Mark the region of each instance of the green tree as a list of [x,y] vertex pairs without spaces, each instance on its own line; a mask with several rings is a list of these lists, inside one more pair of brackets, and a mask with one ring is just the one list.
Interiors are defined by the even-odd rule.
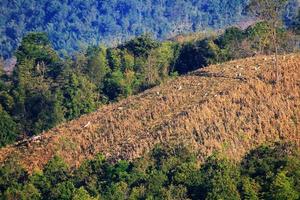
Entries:
[[11,91],[9,87],[8,88],[4,82],[2,86],[1,85],[1,80],[0,83],[0,104],[4,110],[11,113],[15,105],[14,103],[14,99],[12,95],[10,94],[10,90]]
[[98,47],[100,48],[96,49],[92,52],[89,52],[88,50],[88,62],[85,72],[86,70],[86,73],[89,77],[93,84],[94,83],[99,88],[101,88],[104,80],[104,78],[106,75],[110,70],[108,66],[108,63],[106,59],[106,49],[103,47]]
[[258,184],[252,179],[248,177],[242,177],[242,192],[241,190],[242,195],[242,199],[249,200],[259,200],[259,189],[260,189]]
[[49,41],[46,35],[42,33],[31,33],[24,37],[16,53],[17,59],[18,61],[13,73],[13,80],[14,84],[13,93],[15,105],[12,113],[16,119],[22,126],[23,131],[29,135],[40,133],[42,131],[51,128],[63,120],[61,105],[57,100],[56,89],[53,84],[60,73],[62,66],[61,61],[56,53],[51,46]]
[[203,185],[198,188],[202,191],[205,199],[232,199],[230,200],[236,199],[236,200],[240,199],[240,195],[238,191],[238,184],[240,180],[239,172],[235,166],[227,160],[223,158],[221,158],[217,155],[214,155],[209,158],[201,169],[201,173],[203,178],[202,183]]
[[68,200],[72,199],[74,191],[75,191],[75,187],[71,181],[66,181],[56,184],[51,190],[50,195],[50,199],[55,200]]
[[108,173],[107,172],[108,169],[111,169],[110,166],[103,155],[98,155],[92,160],[88,160],[86,161],[74,172],[75,176],[74,181],[76,185],[80,185],[84,186],[87,191],[93,196],[97,196],[101,195],[108,186],[106,185],[109,184],[111,180],[112,181],[111,179],[107,178]]
[[[29,60],[33,60],[35,66],[42,65],[42,64],[46,66],[43,73],[48,77],[56,77],[59,73],[61,70],[61,65],[59,64],[60,60],[58,56],[54,50],[51,46],[50,42],[47,35],[44,33],[29,33],[29,34],[25,36],[22,40],[21,44],[16,52],[16,55],[18,63],[22,62],[25,59]],[[39,70],[38,68],[35,70]]]
[[270,49],[271,43],[269,26],[268,23],[264,22],[259,22],[251,26],[246,29],[246,33],[249,40],[251,41],[252,47],[255,51],[258,51],[258,53],[262,53],[266,52],[266,50]]
[[18,127],[17,125],[9,114],[0,107],[0,147],[2,147],[6,145],[14,142],[18,136],[19,132]]
[[118,48],[111,48],[107,50],[107,57],[108,63],[110,67],[111,70],[116,71],[121,69],[121,62],[122,64],[121,55],[121,50]]
[[126,80],[123,73],[120,70],[112,72],[105,80],[104,83],[103,93],[107,96],[109,100],[114,101],[123,97],[126,97],[131,94],[131,86],[126,83]]
[[282,167],[286,165],[287,161],[286,162],[287,155],[284,155],[283,152],[284,147],[278,144],[277,145],[271,146],[261,146],[249,152],[245,157],[241,163],[242,174],[250,177],[254,179],[258,184],[262,186],[262,191],[267,191],[267,185],[264,185],[264,183],[269,183],[276,174],[278,170]]
[[282,171],[278,173],[275,178],[271,184],[270,193],[270,199],[277,200],[297,200],[299,197],[299,193],[295,190],[294,185],[291,178],[287,177],[286,174],[288,172]]
[[24,200],[38,200],[42,199],[41,197],[41,193],[36,189],[34,185],[30,184],[27,184],[23,186],[21,193],[21,199]]
[[50,191],[52,186],[51,180],[48,179],[44,174],[42,171],[36,171],[30,176],[29,181],[29,183],[34,185],[34,186],[41,194],[41,196],[49,196]]
[[58,97],[53,95],[48,92],[44,93],[36,93],[28,95],[27,96],[25,102],[25,118],[26,122],[24,122],[27,133],[38,134],[45,130],[47,130],[53,127],[63,120],[64,119],[63,110],[61,103],[58,98]]
[[124,48],[131,52],[137,57],[148,57],[149,53],[150,55],[151,50],[157,48],[159,45],[159,43],[153,39],[152,38],[149,34],[144,34],[144,35],[137,37],[125,43]]
[[82,187],[78,188],[80,189],[75,189],[74,193],[73,194],[72,200],[97,200],[98,198],[91,197],[89,193]]
[[220,48],[224,48],[229,45],[236,45],[242,41],[245,37],[243,30],[237,27],[230,27],[225,30],[224,34],[223,34],[217,39],[217,43]]
[[27,182],[28,178],[28,174],[20,165],[15,159],[9,159],[11,160],[7,160],[1,167],[0,165],[0,195],[5,193],[8,189],[9,190],[12,192],[7,192],[7,194],[10,193],[14,194],[15,192],[13,191],[19,191],[16,193],[20,194],[21,186]]
[[246,52],[245,51],[241,46],[242,42],[245,40],[246,36],[244,32],[244,31],[237,27],[229,27],[231,28],[227,28],[223,34],[217,38],[215,42],[222,51],[224,58],[225,56],[224,60],[226,60],[244,57],[248,55],[248,54],[245,55]]
[[62,88],[63,100],[62,106],[66,109],[65,114],[65,119],[70,120],[80,116],[80,115],[88,113],[93,111],[97,108],[99,101],[99,96],[98,94],[96,85],[91,82],[84,76],[78,73],[78,74],[70,72],[67,72],[67,73],[64,78],[65,82]]
[[124,182],[120,181],[122,182],[113,183],[109,188],[108,192],[104,195],[107,198],[105,199],[118,200],[123,200],[127,199],[128,187],[128,185]]
[[147,88],[154,86],[160,83],[167,78],[170,72],[172,66],[172,60],[174,59],[174,55],[173,44],[169,42],[164,42],[158,47],[152,50],[149,55],[145,64],[145,66],[143,72],[145,77],[144,78],[144,87]]
[[49,181],[52,187],[57,184],[68,180],[69,174],[69,169],[67,165],[60,157],[56,156],[54,156],[45,166],[43,170],[43,176],[45,176],[47,181]]
[[174,70],[178,72],[180,74],[184,74],[190,71],[192,71],[206,66],[213,63],[220,62],[225,60],[222,50],[214,43],[214,39],[210,38],[206,39],[195,42],[189,42],[183,45],[181,49],[177,60],[176,61],[175,68]]
[[122,54],[121,61],[121,70],[124,72],[128,71],[132,71],[134,70],[135,62],[133,55],[130,54],[127,50],[123,50],[121,56]]

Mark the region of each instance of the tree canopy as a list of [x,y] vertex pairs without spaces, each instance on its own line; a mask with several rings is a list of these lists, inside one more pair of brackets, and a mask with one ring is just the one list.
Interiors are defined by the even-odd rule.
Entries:
[[56,156],[48,162],[43,170],[29,175],[15,162],[11,161],[0,167],[0,198],[7,199],[32,199],[53,200],[60,199],[73,200],[82,199],[86,200],[107,199],[129,200],[146,199],[173,199],[177,200],[192,199],[208,200],[212,199],[237,200],[243,199],[250,200],[263,199],[298,200],[300,193],[300,166],[299,153],[293,145],[281,144],[272,145],[259,147],[248,153],[240,163],[235,163],[219,153],[213,154],[200,165],[196,158],[196,154],[183,145],[177,146],[158,146],[143,157],[132,161],[121,160],[115,163],[108,162],[103,155],[98,155],[94,159],[85,161],[78,169],[70,170],[62,159]]

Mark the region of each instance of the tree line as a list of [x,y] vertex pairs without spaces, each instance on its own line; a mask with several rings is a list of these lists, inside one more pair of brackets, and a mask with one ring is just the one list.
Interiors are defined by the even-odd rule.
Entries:
[[158,146],[147,155],[139,159],[130,162],[122,160],[115,163],[108,162],[101,154],[92,160],[85,161],[78,169],[72,170],[67,165],[60,157],[56,156],[48,162],[42,171],[37,171],[30,175],[12,159],[0,168],[0,199],[45,200],[83,200],[114,199],[118,200],[127,199],[170,199],[174,200],[193,199],[204,199],[211,200],[215,199],[234,200],[244,199],[249,200],[263,199],[272,200],[296,200],[300,198],[300,156],[294,145],[285,143],[277,143],[272,145],[262,146],[248,152],[240,162],[233,162],[220,153],[214,153],[203,163],[199,165],[196,154],[183,145],[177,146]]

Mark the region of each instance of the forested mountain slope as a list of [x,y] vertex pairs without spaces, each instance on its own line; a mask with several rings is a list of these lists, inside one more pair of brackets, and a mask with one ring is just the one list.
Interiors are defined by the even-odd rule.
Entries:
[[[78,50],[87,46],[102,43],[112,45],[129,38],[147,32],[153,33],[154,36],[161,39],[170,37],[183,32],[200,31],[211,28],[214,29],[223,28],[228,25],[232,25],[244,20],[243,10],[248,0],[190,0],[186,1],[180,0],[101,0],[78,0],[74,1],[60,0],[41,0],[37,1],[25,0],[2,0],[0,3],[0,56],[10,57],[20,43],[22,37],[29,32],[38,32],[42,31],[48,34],[56,50],[60,50],[61,56]],[[288,11],[285,18],[287,21],[294,16],[296,11],[299,6],[296,0],[291,0]]]
[[18,160],[30,171],[43,167],[54,155],[60,156],[72,167],[78,166],[83,160],[92,158],[99,153],[103,153],[109,160],[126,159],[133,159],[141,156],[153,148],[155,144],[161,143],[176,144],[184,143],[197,151],[201,161],[216,150],[225,153],[231,158],[239,160],[249,150],[269,142],[280,141],[292,141],[300,145],[300,126],[299,120],[300,116],[300,70],[300,54],[293,54],[286,56],[281,56],[279,60],[281,71],[280,83],[274,84],[272,76],[273,70],[273,61],[272,57],[263,56],[233,61],[227,63],[215,65],[199,70],[178,78],[140,94],[110,105],[104,106],[98,111],[57,127],[46,133],[28,140],[0,149],[0,163],[11,157]]

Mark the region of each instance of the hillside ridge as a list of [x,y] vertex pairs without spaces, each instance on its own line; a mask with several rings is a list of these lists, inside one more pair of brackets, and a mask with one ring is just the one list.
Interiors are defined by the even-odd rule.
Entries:
[[172,144],[184,143],[197,152],[201,161],[215,151],[226,153],[230,158],[238,160],[249,150],[265,143],[277,141],[292,141],[300,145],[300,125],[299,121],[300,115],[300,54],[292,54],[280,57],[279,61],[281,68],[281,82],[275,85],[272,83],[273,61],[272,56],[261,56],[232,61],[207,67],[169,81],[162,85],[146,91],[140,95],[133,96],[116,103],[104,106],[97,111],[61,125],[41,135],[7,147],[0,150],[0,164],[11,157],[18,160],[30,171],[40,169],[55,155],[59,155],[72,167],[78,167],[83,160],[93,158],[96,154],[101,153],[111,160],[126,159],[132,160],[143,155],[159,143]]

